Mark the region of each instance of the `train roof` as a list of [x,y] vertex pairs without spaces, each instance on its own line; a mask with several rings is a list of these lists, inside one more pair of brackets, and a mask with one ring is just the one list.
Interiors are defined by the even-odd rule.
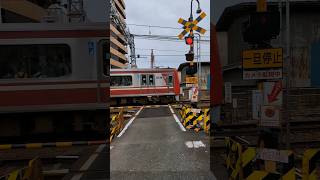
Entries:
[[154,69],[150,68],[136,68],[132,69],[111,69],[111,72],[143,72],[143,71],[148,72],[152,72],[167,71],[173,71],[177,69],[173,68],[152,68]]
[[1,24],[0,29],[0,39],[13,39],[34,38],[68,38],[91,37],[103,37],[110,38],[110,31],[109,24],[102,22],[104,23],[5,23]]
[[86,23],[2,23],[0,27],[0,32],[3,31],[41,31],[60,30],[109,30],[109,24],[106,22],[90,22]]

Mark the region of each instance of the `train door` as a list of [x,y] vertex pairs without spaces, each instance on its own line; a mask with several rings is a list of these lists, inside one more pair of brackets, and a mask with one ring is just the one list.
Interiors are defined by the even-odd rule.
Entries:
[[105,103],[110,101],[106,100],[110,97],[110,89],[109,85],[110,73],[110,55],[109,40],[105,39],[98,41],[98,46],[97,65],[97,102],[100,103]]
[[141,85],[142,87],[146,87],[155,86],[155,82],[154,75],[152,74],[142,74],[141,77]]

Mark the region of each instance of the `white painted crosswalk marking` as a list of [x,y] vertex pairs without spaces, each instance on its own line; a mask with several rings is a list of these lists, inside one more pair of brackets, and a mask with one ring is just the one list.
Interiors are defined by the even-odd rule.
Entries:
[[206,147],[204,143],[201,141],[186,141],[185,144],[188,148],[195,148]]

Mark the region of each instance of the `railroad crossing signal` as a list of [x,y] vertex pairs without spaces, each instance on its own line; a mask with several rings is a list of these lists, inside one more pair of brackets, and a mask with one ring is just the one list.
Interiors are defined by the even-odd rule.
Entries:
[[192,45],[193,44],[193,40],[194,40],[192,36],[187,36],[189,37],[185,37],[185,41],[187,45]]
[[178,35],[179,39],[183,39],[183,38],[186,34],[192,30],[194,30],[202,34],[205,34],[206,30],[196,25],[205,17],[206,17],[206,13],[202,12],[200,16],[193,21],[192,22],[184,20],[185,19],[180,18],[177,22],[183,25],[184,25],[184,31],[182,32]]

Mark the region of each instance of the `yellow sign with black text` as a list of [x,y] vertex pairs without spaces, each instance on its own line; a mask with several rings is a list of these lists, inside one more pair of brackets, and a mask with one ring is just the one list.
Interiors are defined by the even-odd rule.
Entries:
[[267,49],[253,50],[249,50],[243,51],[242,55],[243,61],[243,69],[252,69],[257,68],[255,69],[268,68],[282,68],[283,66],[283,49],[281,48],[275,48],[271,49]]
[[186,77],[186,83],[189,84],[197,84],[198,82],[198,78],[196,77]]

